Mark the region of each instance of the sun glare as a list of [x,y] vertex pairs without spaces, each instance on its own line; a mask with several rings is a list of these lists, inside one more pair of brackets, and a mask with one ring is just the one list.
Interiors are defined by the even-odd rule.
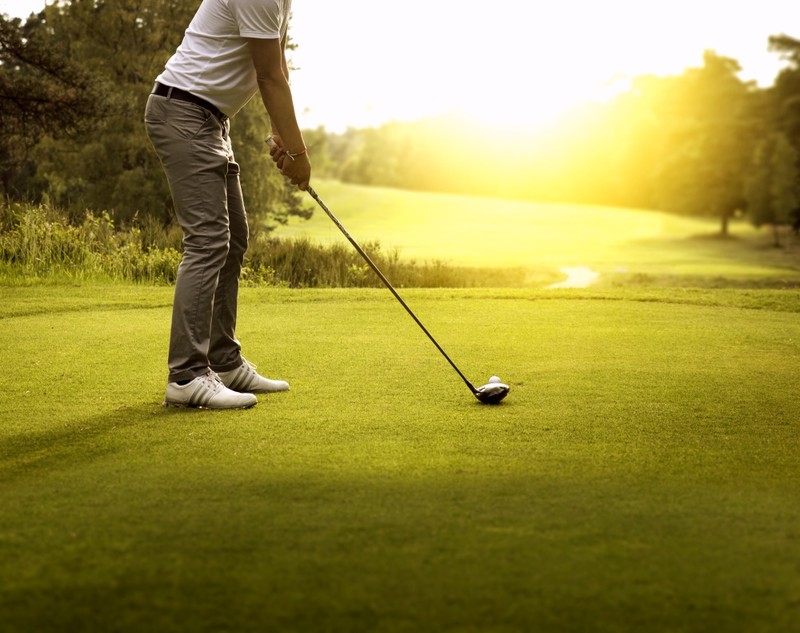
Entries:
[[[293,89],[302,127],[324,126],[331,131],[379,125],[389,120],[412,120],[454,111],[497,128],[527,129],[545,127],[584,100],[607,100],[626,88],[633,77],[644,74],[676,74],[701,63],[706,48],[741,61],[743,78],[769,85],[782,64],[776,54],[768,52],[767,37],[781,33],[797,34],[797,0],[759,0],[757,12],[747,3],[732,3],[727,0],[674,0],[668,4],[635,0],[566,0],[548,4],[507,0],[407,0],[400,11],[373,0],[297,0],[293,3],[292,38],[299,47],[293,51]],[[41,8],[50,0],[7,0],[4,10],[20,16]]]
[[530,128],[545,126],[582,101],[609,99],[638,74],[675,74],[701,62],[705,48],[743,61],[744,77],[770,83],[780,62],[767,51],[766,36],[786,30],[787,3],[780,0],[762,0],[757,13],[716,0],[701,3],[679,0],[660,8],[635,0],[610,0],[601,4],[574,0],[546,5],[508,0],[495,0],[489,9],[477,0],[407,0],[402,11],[387,16],[384,4],[366,0],[347,0],[347,19],[343,21],[339,3],[296,2],[294,6],[293,37],[300,47],[292,54],[299,69],[293,79],[303,126],[325,125],[329,129],[376,125],[391,119],[409,120],[456,111],[491,124]]

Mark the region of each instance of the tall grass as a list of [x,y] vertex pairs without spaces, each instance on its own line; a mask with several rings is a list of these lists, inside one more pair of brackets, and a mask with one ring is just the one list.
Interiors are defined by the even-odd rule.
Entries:
[[[306,237],[278,239],[263,235],[252,240],[246,260],[245,281],[277,283],[294,288],[339,287],[379,287],[381,282],[359,254],[347,243],[320,244]],[[419,263],[415,260],[401,258],[398,249],[385,250],[378,241],[362,244],[364,250],[383,273],[397,287],[439,288],[448,287],[520,287],[530,282],[531,274],[523,268],[487,269],[454,266],[441,261]],[[544,272],[541,278],[550,281],[550,276]]]
[[[175,227],[165,228],[149,217],[123,228],[117,228],[108,213],[88,213],[72,223],[64,213],[51,207],[9,203],[0,207],[0,282],[13,283],[35,280],[98,280],[129,281],[152,284],[170,284],[174,282],[181,257],[180,230]],[[268,234],[254,231],[241,277],[245,285],[270,285],[297,288],[335,287],[374,287],[382,284],[360,256],[347,244],[319,244],[306,237],[277,239]],[[421,263],[402,259],[397,250],[385,251],[378,242],[370,242],[363,247],[395,286],[402,287],[519,287],[530,284],[535,275],[522,268],[481,269],[455,266],[439,261]],[[546,271],[540,276],[543,283],[554,281]]]
[[143,242],[141,229],[136,226],[124,231],[117,231],[109,215],[87,213],[79,224],[69,223],[63,213],[50,207],[19,204],[8,204],[3,207],[0,219],[0,261],[3,265],[2,278],[29,278],[106,279],[153,283],[168,283],[174,280],[175,271],[182,254],[173,248],[151,248]]

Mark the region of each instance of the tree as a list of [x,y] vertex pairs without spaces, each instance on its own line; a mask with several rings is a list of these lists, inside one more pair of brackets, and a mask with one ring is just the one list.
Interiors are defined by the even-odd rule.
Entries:
[[0,14],[0,127],[4,131],[0,141],[0,184],[4,196],[21,197],[36,188],[29,182],[25,184],[35,172],[29,151],[46,135],[73,142],[77,135],[88,133],[105,115],[108,105],[98,76],[73,60],[63,44],[51,37],[45,11],[31,18],[23,25],[19,19],[10,20]]
[[[103,117],[94,116],[91,129],[80,135],[64,138],[59,124],[43,135],[31,153],[36,169],[36,176],[52,202],[76,214],[83,214],[85,209],[108,210],[119,223],[130,222],[140,215],[153,215],[168,223],[172,216],[172,202],[165,177],[147,137],[142,120],[145,106],[155,78],[177,46],[198,4],[196,0],[62,0],[46,8],[36,19],[37,28],[48,45],[79,69],[89,69],[103,93],[92,97],[104,106]],[[232,122],[238,161],[242,168],[246,204],[253,220],[261,218],[260,225],[269,228],[293,215],[307,216],[310,212],[300,202],[300,194],[288,187],[268,156],[264,141],[269,132],[268,119],[261,105],[254,100]]]
[[719,56],[712,52],[705,52],[703,67],[689,70],[673,82],[661,105],[660,117],[668,128],[667,150],[655,177],[655,206],[670,211],[695,215],[708,215],[720,218],[720,235],[728,236],[730,219],[744,206],[743,182],[752,151],[753,140],[758,128],[753,116],[753,86],[738,79],[740,66],[735,60]]
[[774,246],[780,247],[780,236],[779,227],[788,224],[791,220],[791,214],[800,204],[800,169],[797,164],[800,157],[782,132],[774,132],[760,142],[756,148],[753,158],[751,173],[747,180],[746,189],[747,206],[751,223],[758,228],[769,223],[773,228]]
[[774,106],[774,119],[776,126],[785,133],[788,140],[796,149],[800,150],[800,40],[783,35],[769,37],[769,44],[770,50],[778,53],[789,64],[778,75],[769,93]]
[[171,199],[163,173],[144,131],[142,115],[153,80],[164,61],[179,43],[183,27],[191,17],[194,3],[187,0],[122,0],[118,2],[86,0],[59,3],[45,9],[52,39],[61,43],[71,57],[102,76],[106,84],[105,98],[109,104],[109,113],[95,132],[68,143],[56,138],[45,138],[37,149],[36,158],[40,175],[47,183],[49,196],[53,202],[81,215],[86,208],[110,211],[118,222],[128,222],[141,213],[160,216],[166,222],[170,216]]
[[[800,156],[800,40],[784,35],[777,35],[769,38],[769,47],[771,51],[776,52],[789,64],[780,71],[773,85],[766,93],[766,98],[772,111],[771,123],[773,128],[781,131]],[[800,234],[800,204],[791,213],[791,220],[795,234]]]

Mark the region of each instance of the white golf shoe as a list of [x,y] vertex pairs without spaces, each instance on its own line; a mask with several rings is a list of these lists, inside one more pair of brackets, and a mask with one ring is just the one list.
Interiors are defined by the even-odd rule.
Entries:
[[291,388],[286,381],[269,379],[258,374],[255,366],[243,358],[242,363],[238,368],[224,372],[219,372],[219,377],[227,388],[240,392],[253,393],[274,393],[287,391]]
[[239,393],[227,388],[216,373],[211,372],[194,379],[185,385],[181,385],[175,382],[168,382],[164,404],[166,406],[218,409],[247,409],[257,404],[257,397],[250,393]]

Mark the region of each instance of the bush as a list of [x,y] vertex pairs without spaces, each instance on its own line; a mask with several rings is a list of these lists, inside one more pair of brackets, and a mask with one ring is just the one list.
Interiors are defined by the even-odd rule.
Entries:
[[4,205],[0,223],[0,261],[7,265],[11,275],[31,278],[108,279],[167,284],[174,281],[181,253],[173,248],[150,248],[143,244],[140,230],[136,228],[125,231],[117,231],[108,213],[95,214],[87,213],[79,224],[69,224],[65,215],[49,207],[18,204]]
[[[166,227],[148,217],[139,223],[135,217],[131,227],[117,229],[108,213],[88,213],[71,223],[66,214],[48,206],[8,203],[0,206],[0,257],[4,278],[89,280],[105,279],[154,284],[174,284],[181,257],[181,233],[177,227]],[[321,245],[306,238],[280,239],[257,233],[252,238],[245,261],[241,280],[244,285],[266,285],[296,288],[344,287],[378,287],[383,284],[357,252],[348,244]],[[364,250],[395,287],[521,287],[529,280],[528,271],[521,269],[478,269],[452,266],[441,261],[419,264],[413,260],[402,260],[397,250],[385,251],[377,241],[363,244]]]

